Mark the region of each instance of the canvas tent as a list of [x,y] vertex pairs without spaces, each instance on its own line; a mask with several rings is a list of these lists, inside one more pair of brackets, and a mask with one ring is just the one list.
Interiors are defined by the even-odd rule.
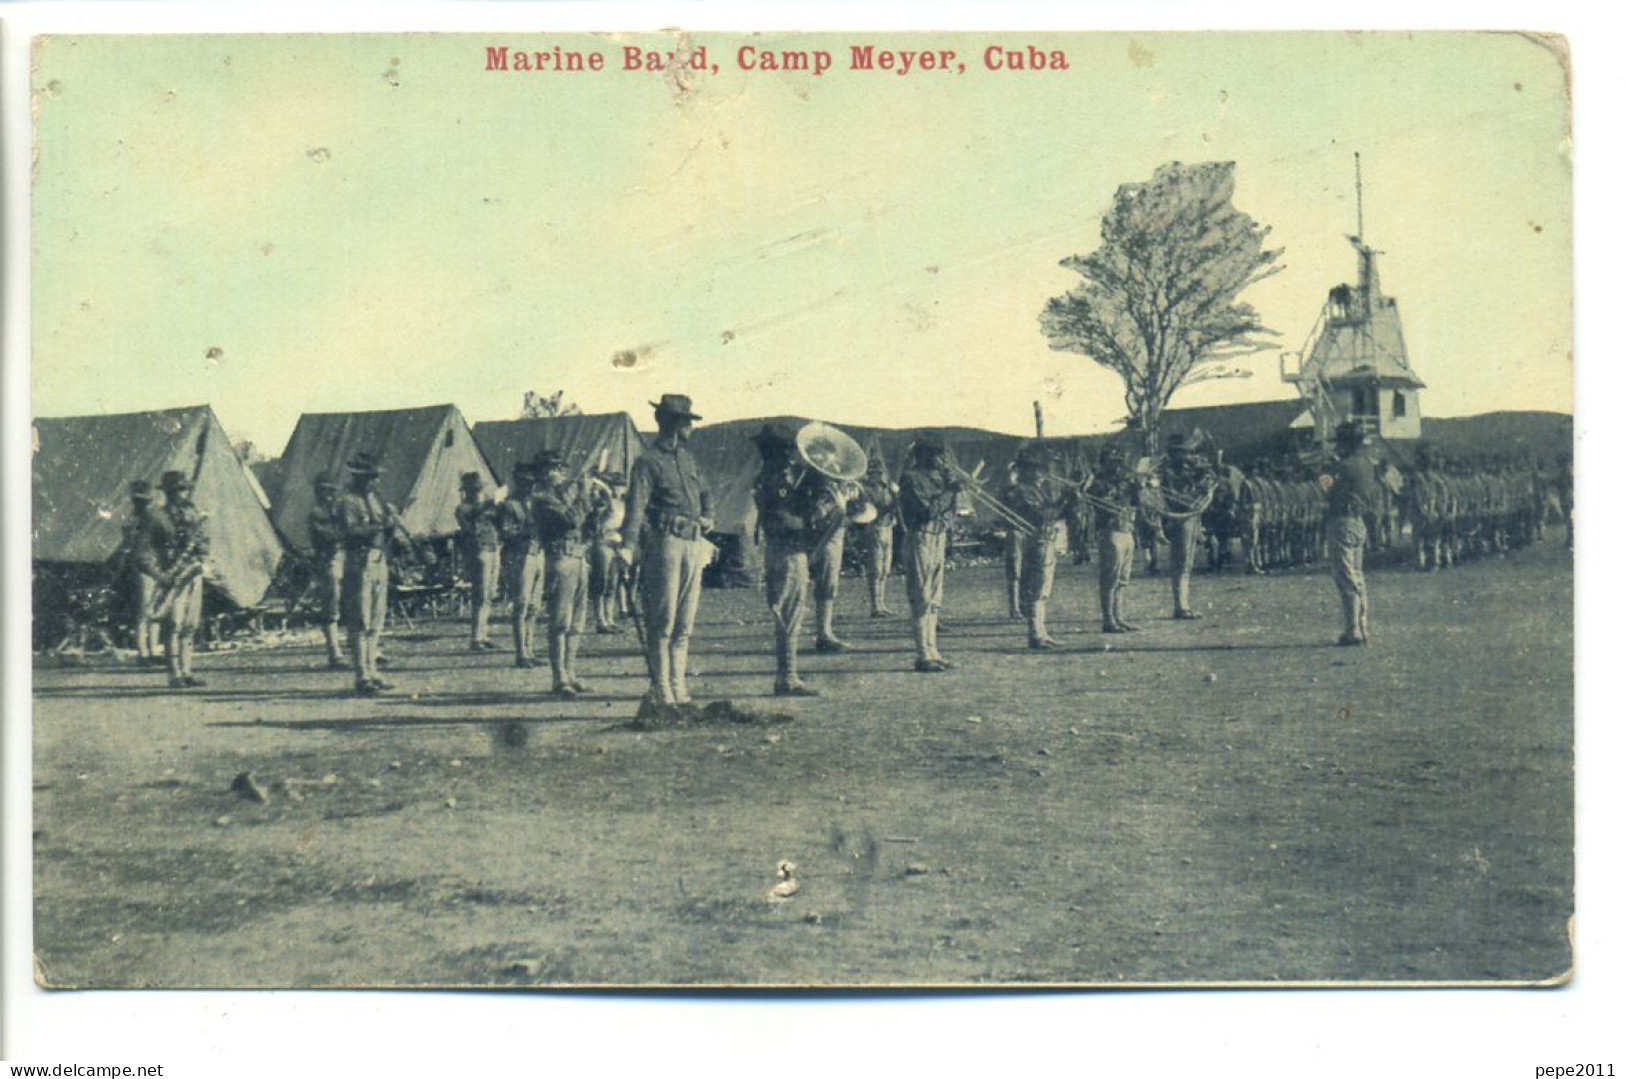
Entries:
[[532,459],[543,448],[561,453],[569,467],[573,481],[589,469],[616,471],[629,478],[632,465],[643,450],[643,441],[630,416],[626,412],[477,422],[472,433],[501,484],[511,479],[514,464]]
[[209,557],[205,577],[215,592],[236,606],[251,607],[265,597],[284,548],[223,428],[208,405],[151,412],[34,419],[32,456],[33,558],[37,564],[101,566],[117,551],[129,512],[128,487],[138,478],[157,484],[164,471],[179,470],[194,481],[194,502],[208,515]]
[[281,464],[280,459],[273,458],[251,464],[247,466],[265,497],[268,509],[274,507],[280,492],[280,482]]
[[400,508],[403,526],[414,537],[429,539],[456,533],[455,509],[460,500],[460,477],[463,472],[479,472],[488,484],[494,484],[493,473],[460,412],[451,404],[411,409],[339,413],[307,413],[301,416],[280,460],[280,479],[273,512],[274,523],[290,544],[304,551],[309,545],[308,519],[314,502],[314,483],[319,473],[329,473],[342,485],[346,479],[346,463],[362,452],[373,455],[383,469],[378,488],[384,500]]

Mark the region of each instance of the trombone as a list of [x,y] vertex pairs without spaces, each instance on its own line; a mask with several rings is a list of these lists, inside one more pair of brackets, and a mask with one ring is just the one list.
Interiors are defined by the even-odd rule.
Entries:
[[950,474],[960,481],[968,493],[1005,523],[1024,535],[1033,535],[1037,531],[1032,524],[990,492],[978,477],[985,462],[978,462],[975,470],[968,472],[951,461],[945,461],[946,467]]

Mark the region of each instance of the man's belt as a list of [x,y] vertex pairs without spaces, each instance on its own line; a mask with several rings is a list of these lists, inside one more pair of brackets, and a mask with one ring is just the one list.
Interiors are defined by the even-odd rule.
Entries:
[[697,518],[680,514],[663,514],[651,520],[651,527],[655,532],[685,540],[696,540],[702,537],[703,531]]
[[547,541],[542,546],[548,555],[556,557],[581,557],[586,553],[587,547],[585,541],[578,538],[566,538]]

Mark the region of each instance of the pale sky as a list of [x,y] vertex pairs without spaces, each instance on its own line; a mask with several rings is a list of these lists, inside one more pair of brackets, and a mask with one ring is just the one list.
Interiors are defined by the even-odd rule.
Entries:
[[[1084,357],[1051,351],[1037,324],[1042,304],[1077,280],[1059,261],[1097,246],[1099,218],[1119,183],[1143,181],[1164,161],[1235,160],[1238,206],[1272,228],[1287,270],[1246,293],[1289,351],[1303,347],[1329,287],[1353,276],[1353,152],[1364,155],[1366,237],[1381,251],[1384,288],[1397,297],[1426,416],[1572,407],[1570,158],[1562,67],[1545,47],[1515,35],[883,35],[693,35],[720,69],[677,95],[660,76],[618,71],[622,38],[569,36],[436,35],[53,38],[36,53],[39,156],[34,209],[34,412],[44,416],[212,403],[231,434],[278,454],[300,413],[456,402],[471,421],[516,417],[526,389],[563,389],[587,411],[629,410],[642,425],[657,394],[687,391],[708,420],[790,413],[875,425],[966,424],[1023,433],[1040,398],[1051,434],[1102,430],[1124,413],[1117,379]],[[601,49],[609,70],[572,75],[485,72],[485,47]],[[850,43],[958,50],[965,74],[848,71]],[[1248,363],[1256,377],[1205,385],[1175,397],[1174,406],[1286,397],[1273,352]],[[831,49],[836,67],[822,77],[738,71],[739,45]],[[1068,52],[1066,73],[981,71],[983,47],[1031,42]],[[611,365],[624,348],[643,357],[630,372]]]

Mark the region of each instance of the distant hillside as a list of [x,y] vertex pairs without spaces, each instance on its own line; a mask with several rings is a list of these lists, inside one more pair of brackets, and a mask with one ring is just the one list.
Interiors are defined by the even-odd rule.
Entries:
[[1527,411],[1504,411],[1465,417],[1423,418],[1423,441],[1449,455],[1499,455],[1531,453],[1551,462],[1561,453],[1572,452],[1573,434],[1573,416],[1562,413]]

